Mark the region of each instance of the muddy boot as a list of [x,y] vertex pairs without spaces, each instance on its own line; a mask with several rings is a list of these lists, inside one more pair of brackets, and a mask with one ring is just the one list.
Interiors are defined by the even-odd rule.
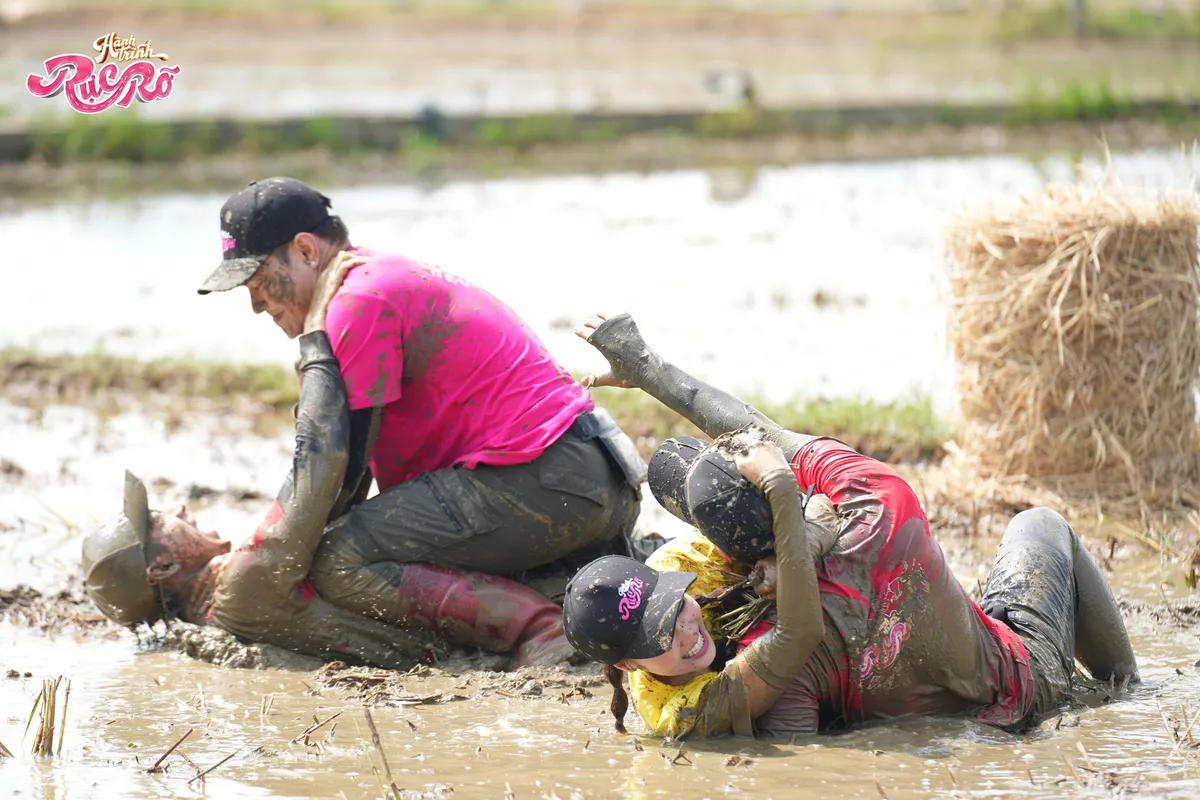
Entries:
[[561,608],[540,593],[509,579],[451,568],[417,563],[404,564],[397,600],[399,616],[407,623],[438,631],[454,644],[472,646],[495,652],[512,652],[516,667],[564,663],[574,655],[574,648],[567,642],[563,629]]

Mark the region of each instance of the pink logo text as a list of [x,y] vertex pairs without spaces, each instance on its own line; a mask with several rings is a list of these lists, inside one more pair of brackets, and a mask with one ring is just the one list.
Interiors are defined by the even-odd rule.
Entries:
[[634,577],[622,583],[617,592],[621,597],[618,607],[622,620],[628,620],[632,611],[640,607],[642,600],[642,590],[644,583],[640,578]]

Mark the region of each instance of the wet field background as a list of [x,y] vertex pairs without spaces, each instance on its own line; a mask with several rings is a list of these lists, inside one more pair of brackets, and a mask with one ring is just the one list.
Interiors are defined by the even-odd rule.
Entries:
[[[381,746],[373,746],[363,703],[354,690],[324,682],[313,671],[233,670],[214,666],[102,624],[87,606],[31,620],[10,607],[0,627],[0,741],[17,756],[0,760],[0,793],[18,798],[378,797],[381,747],[395,782],[410,797],[795,797],[922,798],[1199,797],[1200,633],[1197,602],[1174,565],[1124,545],[1109,559],[1146,682],[1107,706],[1069,712],[1020,737],[957,720],[906,720],[835,736],[662,745],[633,722],[630,737],[614,733],[594,669],[503,675],[475,670],[402,676],[372,713]],[[940,407],[952,406],[953,371],[945,350],[940,226],[962,204],[1008,197],[1075,170],[1068,158],[988,157],[772,168],[749,173],[697,171],[364,188],[325,186],[359,242],[411,254],[478,282],[514,306],[567,367],[586,372],[602,365],[569,329],[595,310],[630,310],[651,342],[681,365],[732,390],[784,400],[798,396],[897,398],[929,393]],[[202,524],[238,541],[250,532],[286,473],[291,444],[287,433],[260,431],[251,419],[192,410],[181,427],[169,421],[161,398],[131,398],[115,411],[0,399],[0,593],[22,584],[51,595],[64,587],[76,596],[80,536],[117,510],[123,468],[143,476],[156,506],[187,502]],[[3,240],[45,243],[50,260],[38,269],[5,269],[6,292],[39,301],[10,303],[0,322],[0,346],[31,345],[43,351],[109,352],[141,358],[184,355],[207,360],[291,364],[296,348],[268,320],[251,315],[243,292],[200,299],[193,291],[217,257],[217,196],[159,195],[114,202],[33,207],[0,218]],[[23,731],[42,679],[59,675],[72,680],[62,757],[34,759]],[[1195,171],[1191,153],[1158,151],[1114,155],[1114,173],[1131,187],[1188,189]],[[942,540],[957,575],[969,589],[986,574],[998,528]],[[670,535],[679,527],[649,500],[640,526]],[[188,729],[193,731],[157,774],[146,772]],[[304,741],[306,727],[342,713]],[[191,779],[232,755],[202,781]]]

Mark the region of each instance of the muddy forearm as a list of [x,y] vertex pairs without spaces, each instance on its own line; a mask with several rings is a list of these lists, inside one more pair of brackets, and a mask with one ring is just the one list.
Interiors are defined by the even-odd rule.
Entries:
[[666,360],[645,342],[632,318],[626,313],[608,320],[598,328],[589,340],[608,360],[614,373],[657,399],[669,408],[690,421],[712,438],[753,425],[765,429],[770,437],[790,456],[811,437],[787,431],[761,412],[734,396],[698,379]]
[[307,575],[311,561],[343,483],[348,464],[349,412],[344,383],[325,332],[318,331],[300,336],[302,381],[292,469],[277,499],[282,518],[266,534],[263,542],[279,560],[280,568],[299,576]]
[[773,510],[777,569],[776,597],[777,623],[772,630],[755,641],[742,655],[750,669],[770,688],[780,693],[786,689],[824,636],[824,625],[815,570],[806,535],[806,526],[794,476],[790,469],[777,469],[764,476],[761,485]]

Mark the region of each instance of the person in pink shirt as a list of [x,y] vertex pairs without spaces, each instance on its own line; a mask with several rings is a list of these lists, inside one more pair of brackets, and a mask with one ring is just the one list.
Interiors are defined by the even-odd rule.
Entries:
[[[439,632],[453,643],[517,654],[519,664],[561,661],[573,652],[562,633],[561,608],[546,597],[507,577],[577,554],[585,558],[622,548],[636,520],[645,465],[626,435],[554,359],[535,335],[506,304],[466,280],[403,256],[351,245],[345,222],[330,212],[330,199],[296,179],[272,178],[254,182],[231,197],[220,210],[223,261],[199,289],[200,294],[246,286],[254,313],[266,312],[291,339],[302,334],[320,276],[343,251],[359,260],[327,307],[326,332],[345,384],[350,411],[349,431],[330,433],[329,448],[348,447],[349,465],[341,492],[328,508],[312,510],[329,522],[308,576],[314,592],[337,606],[401,626]],[[273,531],[304,486],[286,486],[260,527],[259,535]],[[378,484],[379,495],[366,499],[372,480]]]

